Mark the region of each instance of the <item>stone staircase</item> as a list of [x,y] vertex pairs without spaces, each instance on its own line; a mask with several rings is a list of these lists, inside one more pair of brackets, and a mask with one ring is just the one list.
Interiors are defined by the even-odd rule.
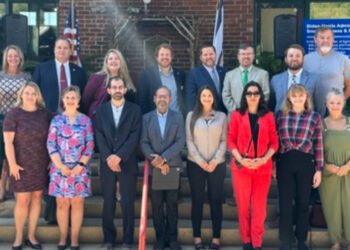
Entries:
[[[80,241],[84,249],[98,249],[103,237],[101,225],[101,217],[103,200],[101,196],[101,190],[100,181],[98,175],[98,158],[94,157],[91,163],[93,175],[92,180],[93,196],[86,199],[84,223],[81,230]],[[191,213],[190,189],[186,173],[183,173],[181,177],[181,199],[179,203],[179,234],[178,239],[184,246],[189,245],[183,249],[190,249],[193,241],[191,223],[190,219]],[[237,207],[226,204],[223,205],[224,214],[224,218],[222,230],[221,244],[227,249],[241,249],[241,244],[239,234],[237,216]],[[14,238],[15,232],[13,213],[15,202],[13,197],[8,199],[4,203],[0,203],[0,250],[5,249],[9,249]],[[57,226],[47,225],[41,215],[37,232],[37,237],[44,245],[49,244],[55,244],[58,240],[59,234]],[[309,232],[309,243],[314,248],[327,248],[330,244],[329,238],[326,230],[313,228]],[[138,243],[140,210],[141,204],[141,194],[143,177],[143,163],[140,163],[140,174],[138,178],[137,189],[137,200],[134,207],[137,218],[135,232],[135,243]],[[277,210],[277,183],[273,181],[270,191],[267,212],[267,221],[276,216]],[[278,229],[270,229],[266,222],[264,238],[264,247],[272,249],[278,247]],[[211,226],[209,208],[209,204],[204,204],[204,219],[202,227],[202,237],[204,242],[209,242],[211,238]],[[149,201],[148,208],[147,241],[150,250],[155,240],[155,235],[152,224],[152,214]],[[227,201],[232,199],[232,192],[230,168],[227,164],[227,175],[224,182],[225,188],[225,197]],[[117,227],[118,242],[120,242],[122,236],[121,223],[121,210],[119,202],[116,211],[116,218],[115,223]],[[44,211],[45,204],[44,201],[42,211]]]

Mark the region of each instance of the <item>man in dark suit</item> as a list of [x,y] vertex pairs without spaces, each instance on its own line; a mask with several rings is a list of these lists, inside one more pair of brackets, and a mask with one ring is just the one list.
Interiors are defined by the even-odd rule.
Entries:
[[[183,116],[178,112],[168,109],[171,102],[171,90],[165,86],[159,87],[154,96],[154,101],[156,105],[156,109],[148,113],[143,116],[141,143],[141,148],[146,158],[150,161],[153,167],[152,172],[151,196],[153,217],[153,222],[156,233],[157,242],[154,246],[154,250],[163,250],[169,242],[170,250],[181,250],[181,246],[177,241],[177,226],[178,212],[177,205],[180,176],[180,170],[182,166],[181,150],[183,149],[185,142],[185,134]],[[163,212],[165,207],[166,215]]]
[[46,106],[50,111],[54,113],[63,111],[60,105],[60,96],[63,89],[71,85],[75,85],[79,87],[82,95],[87,80],[85,70],[75,64],[69,62],[70,52],[71,54],[70,46],[70,42],[64,38],[60,38],[56,40],[54,50],[55,59],[37,65],[33,74],[33,81],[38,84],[44,99]]
[[155,105],[153,101],[153,96],[156,90],[161,86],[167,86],[170,90],[173,97],[170,106],[171,109],[182,112],[185,116],[184,92],[185,76],[185,72],[181,70],[172,67],[173,49],[169,44],[163,43],[156,48],[155,53],[155,58],[157,62],[157,66],[155,67],[146,69],[142,71],[138,85],[138,100],[143,114],[151,111],[155,109]]
[[[315,95],[317,86],[319,79],[317,75],[309,72],[303,69],[304,54],[304,48],[297,44],[293,44],[288,48],[286,49],[285,56],[285,62],[287,66],[287,70],[277,75],[273,76],[271,83],[271,91],[269,103],[270,109],[277,113],[281,108],[284,100],[287,94],[289,87],[293,84],[301,84],[305,86],[314,101],[316,99]],[[319,107],[315,106],[315,110],[319,112]]]
[[205,45],[200,48],[200,57],[201,65],[191,70],[188,74],[185,87],[186,87],[186,97],[187,111],[193,110],[197,97],[197,93],[200,88],[205,85],[211,86],[215,90],[217,105],[216,109],[226,113],[227,111],[223,103],[222,96],[223,82],[225,77],[226,71],[223,67],[216,65],[216,51],[214,46],[210,45]]
[[139,141],[141,129],[141,111],[138,106],[124,99],[127,89],[124,80],[119,77],[111,77],[108,82],[107,91],[111,97],[111,101],[103,104],[98,108],[93,118],[96,140],[100,153],[100,172],[102,192],[104,201],[102,222],[104,238],[104,249],[112,249],[116,238],[116,230],[113,222],[116,204],[115,200],[116,188],[116,180],[120,182],[121,203],[123,223],[123,250],[132,249],[134,233],[134,204],[136,192],[136,184],[138,168],[137,162],[136,151]]

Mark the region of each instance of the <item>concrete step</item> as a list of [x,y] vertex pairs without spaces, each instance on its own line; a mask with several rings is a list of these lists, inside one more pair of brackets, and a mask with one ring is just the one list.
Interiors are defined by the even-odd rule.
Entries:
[[[85,206],[85,218],[102,218],[103,209],[103,198],[100,196],[94,196],[86,199]],[[178,206],[179,216],[180,219],[191,219],[191,201],[188,197],[184,199],[182,199]],[[12,218],[15,204],[15,199],[10,199],[0,204],[0,218]],[[226,204],[223,204],[223,216],[224,220],[238,220],[237,207]],[[277,200],[270,200],[267,209],[267,219],[274,218],[277,212]],[[210,209],[209,204],[205,203],[203,210],[203,219],[210,219]],[[135,203],[135,214],[138,219],[140,215],[141,205],[141,201],[139,198]],[[121,209],[120,204],[118,201],[115,215],[117,218],[121,218]],[[148,205],[148,214],[149,218],[152,218],[151,202],[149,200]],[[44,201],[42,204],[42,213],[41,217],[43,217],[43,212],[45,208],[46,203]]]
[[[96,244],[101,243],[103,238],[101,224],[101,219],[88,218],[84,220],[80,235],[80,241],[82,244],[91,243]],[[221,244],[224,246],[240,246],[241,244],[237,222],[224,220],[221,235]],[[54,243],[58,241],[59,234],[58,227],[46,225],[44,221],[40,218],[37,233],[38,241],[45,243]],[[323,229],[312,229],[309,233],[308,241],[313,247],[320,248],[325,248],[331,245],[327,231]],[[0,218],[0,242],[12,242],[15,235],[14,218]],[[179,220],[178,227],[179,228],[178,237],[180,243],[189,245],[193,242],[191,222],[188,220]],[[276,247],[279,245],[277,229],[270,229],[266,228],[263,241],[265,246],[272,247]],[[209,242],[211,238],[211,221],[205,219],[202,224],[202,238],[204,242]],[[146,235],[147,235],[147,243],[150,244],[154,243],[155,239],[155,234],[152,224],[152,220],[148,220]],[[116,219],[115,224],[117,228],[117,242],[119,242],[122,237],[121,219]],[[134,240],[138,243],[138,229],[139,221],[136,220],[135,236]]]
[[[180,192],[180,196],[183,197],[190,197],[190,187],[189,182],[187,177],[181,177]],[[232,183],[230,178],[225,178],[224,183],[224,196],[227,198],[232,198],[233,194]],[[101,195],[101,182],[99,177],[97,176],[93,176],[92,179],[92,184],[93,194],[96,195]],[[272,181],[271,188],[270,186],[269,198],[272,199],[277,199],[278,195],[277,183],[276,181]],[[143,181],[143,177],[138,177],[137,184],[137,194],[140,195],[142,190]]]

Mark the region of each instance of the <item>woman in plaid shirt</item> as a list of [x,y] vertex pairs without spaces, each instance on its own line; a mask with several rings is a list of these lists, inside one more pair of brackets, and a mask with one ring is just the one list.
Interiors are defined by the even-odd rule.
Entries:
[[[290,87],[281,110],[277,114],[276,121],[280,139],[280,149],[277,158],[277,177],[279,194],[280,218],[279,238],[282,243],[280,249],[292,250],[292,244],[296,236],[299,250],[307,250],[308,248],[305,242],[307,238],[308,228],[308,205],[311,188],[317,188],[321,182],[321,173],[323,166],[323,155],[322,122],[319,113],[313,111],[311,97],[303,85],[299,84],[295,84]],[[293,198],[296,214],[296,223],[295,232],[293,232]]]

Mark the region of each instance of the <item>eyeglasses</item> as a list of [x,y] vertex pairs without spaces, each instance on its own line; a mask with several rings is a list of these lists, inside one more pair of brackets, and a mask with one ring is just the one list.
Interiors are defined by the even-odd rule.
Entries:
[[256,96],[260,96],[260,92],[257,91],[253,92],[249,92],[249,91],[245,93],[245,96],[250,96],[248,97]]

